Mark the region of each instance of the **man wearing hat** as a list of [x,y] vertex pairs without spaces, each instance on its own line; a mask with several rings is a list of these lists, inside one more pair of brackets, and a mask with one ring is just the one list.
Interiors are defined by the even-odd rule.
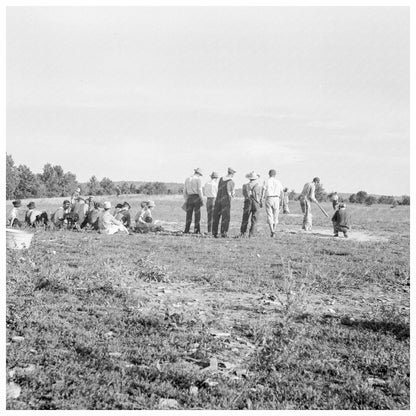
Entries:
[[213,214],[215,202],[218,190],[218,180],[219,174],[213,171],[210,176],[211,180],[206,183],[204,187],[204,193],[207,198],[206,204],[207,214],[208,233],[211,233],[212,231]]
[[221,177],[219,181],[217,195],[214,207],[212,233],[215,238],[219,237],[218,236],[218,231],[220,219],[221,219],[221,237],[228,237],[228,232],[230,220],[231,203],[231,199],[235,197],[235,184],[232,178],[236,172],[233,168],[228,168],[227,174],[225,177]]
[[311,202],[317,202],[315,195],[316,185],[320,183],[320,179],[316,176],[312,181],[305,184],[302,191],[299,199],[302,211],[304,215],[302,229],[306,231],[311,231],[312,227],[312,221]]
[[110,211],[111,207],[111,203],[109,201],[105,201],[103,205],[104,210],[98,219],[98,226],[100,233],[112,235],[120,231],[121,233],[129,234],[128,230],[124,226],[120,221],[116,220]]
[[240,237],[245,237],[250,217],[251,215],[251,223],[249,233],[249,237],[254,236],[256,231],[256,225],[259,213],[262,206],[261,198],[262,194],[262,189],[259,185],[257,181],[260,176],[253,171],[246,175],[249,180],[249,182],[243,185],[242,192],[244,197],[243,214],[241,226],[240,231]]
[[43,225],[47,226],[49,221],[48,214],[44,211],[37,210],[35,204],[32,200],[27,206],[28,210],[26,211],[25,218],[27,224],[33,227],[35,227],[39,225]]
[[15,227],[20,227],[22,226],[22,222],[20,216],[21,213],[19,208],[21,207],[21,200],[17,199],[19,200],[12,201],[13,207],[10,211],[8,217],[8,226]]
[[77,187],[71,196],[71,197],[70,201],[71,205],[76,201],[79,196],[80,198],[81,190],[78,186],[78,189]]
[[332,218],[333,225],[334,231],[334,237],[338,237],[339,233],[339,232],[343,232],[344,237],[348,239],[348,232],[350,228],[349,220],[349,216],[346,209],[346,204],[341,202],[340,204],[339,202],[338,208],[335,212]]
[[115,219],[121,221],[121,222],[126,228],[130,228],[131,224],[131,216],[130,211],[131,205],[127,202],[122,203],[124,204],[120,204],[120,208],[118,212],[115,216]]
[[194,214],[194,232],[199,235],[200,231],[200,220],[201,216],[200,209],[203,204],[203,195],[202,182],[201,180],[202,174],[200,168],[194,169],[194,174],[189,177],[185,179],[184,194],[186,214],[186,221],[184,233],[189,233],[192,220],[193,212]]
[[267,223],[270,229],[271,237],[275,237],[276,230],[278,223],[278,216],[281,202],[283,198],[283,186],[280,181],[276,177],[276,169],[269,169],[269,178],[264,181],[261,200],[265,199],[265,203],[267,218]]
[[64,200],[62,206],[57,209],[52,215],[52,221],[56,228],[60,228],[68,224],[67,216],[69,215],[70,211],[70,201],[68,200]]

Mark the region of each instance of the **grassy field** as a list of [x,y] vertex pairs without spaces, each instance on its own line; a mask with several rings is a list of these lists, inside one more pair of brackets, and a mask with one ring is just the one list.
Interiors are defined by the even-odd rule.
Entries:
[[[263,211],[256,237],[249,239],[215,239],[208,237],[143,234],[105,236],[93,232],[37,231],[28,250],[7,250],[7,409],[410,409],[409,323],[410,283],[410,230],[409,207],[367,206],[349,205],[353,227],[350,239],[331,238],[331,223],[313,206],[315,233],[298,233],[302,220],[298,203],[292,202],[290,216],[281,216],[280,230],[276,238],[270,239]],[[180,196],[155,197],[154,218],[168,222],[172,228],[183,229],[185,217]],[[238,235],[242,212],[242,200],[234,200],[232,208],[230,236]],[[37,207],[52,212],[61,204],[62,199],[36,200]],[[118,199],[129,201],[135,214],[143,197],[132,195]],[[359,232],[370,239],[355,239]],[[204,211],[202,227],[206,231]]]

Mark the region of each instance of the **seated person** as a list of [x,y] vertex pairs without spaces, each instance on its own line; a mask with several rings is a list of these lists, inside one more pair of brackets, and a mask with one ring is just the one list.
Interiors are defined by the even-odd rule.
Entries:
[[130,204],[126,202],[122,203],[124,204],[117,204],[121,206],[120,207],[118,213],[114,215],[116,219],[122,222],[122,223],[126,228],[130,228],[131,224]]
[[35,204],[32,200],[27,206],[28,210],[26,212],[25,216],[25,220],[28,225],[32,227],[43,226],[41,225],[47,226],[49,221],[48,215],[46,211],[41,211],[37,209],[36,208]]
[[10,211],[8,217],[7,225],[13,227],[21,227],[23,223],[23,221],[21,217],[21,210],[19,209],[21,206],[21,200],[14,200],[16,201],[12,201],[13,207]]
[[56,228],[60,228],[69,226],[68,225],[68,220],[67,218],[70,212],[70,202],[69,200],[65,200],[62,206],[57,209],[52,215],[51,219]]
[[120,221],[116,220],[110,212],[111,207],[111,203],[107,200],[103,205],[104,210],[98,217],[98,224],[99,232],[105,234],[114,234],[118,232],[129,234],[127,229]]
[[158,231],[163,231],[163,227],[155,225],[153,220],[151,211],[155,206],[154,201],[143,201],[141,204],[141,209],[136,216],[135,219],[136,224],[135,229],[136,232],[144,233]]
[[103,209],[103,204],[98,202],[94,202],[91,209],[89,209],[87,213],[81,226],[82,229],[87,228],[94,229],[92,230],[97,230],[99,229],[98,220],[104,210]]
[[71,207],[70,212],[67,217],[69,225],[70,226],[72,226],[77,229],[80,229],[81,224],[83,224],[85,217],[85,201],[82,197],[78,195],[75,199]]
[[341,231],[344,235],[344,237],[348,238],[348,230],[350,229],[349,220],[349,216],[346,209],[346,204],[344,203],[340,203],[332,218],[333,225],[334,229],[334,237],[338,237],[338,233]]

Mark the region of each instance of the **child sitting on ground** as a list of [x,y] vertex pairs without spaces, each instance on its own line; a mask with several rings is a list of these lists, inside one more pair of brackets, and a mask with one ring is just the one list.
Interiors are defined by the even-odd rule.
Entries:
[[136,225],[135,230],[136,232],[143,233],[160,231],[164,229],[160,226],[155,225],[152,216],[151,210],[155,207],[155,203],[152,201],[143,201],[141,204],[141,211],[139,211],[135,218]]
[[338,237],[338,234],[340,231],[343,232],[345,238],[348,238],[348,230],[350,230],[349,220],[349,216],[347,211],[346,208],[346,204],[344,203],[340,203],[332,218],[333,225],[334,229],[334,237]]

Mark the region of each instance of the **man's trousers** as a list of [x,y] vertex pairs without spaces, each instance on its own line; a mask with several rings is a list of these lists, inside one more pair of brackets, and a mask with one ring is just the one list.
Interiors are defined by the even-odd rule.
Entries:
[[200,220],[201,216],[200,209],[202,202],[198,194],[193,194],[189,195],[186,204],[186,218],[185,233],[189,233],[190,227],[191,226],[193,213],[195,213],[194,218],[194,233],[200,233]]

